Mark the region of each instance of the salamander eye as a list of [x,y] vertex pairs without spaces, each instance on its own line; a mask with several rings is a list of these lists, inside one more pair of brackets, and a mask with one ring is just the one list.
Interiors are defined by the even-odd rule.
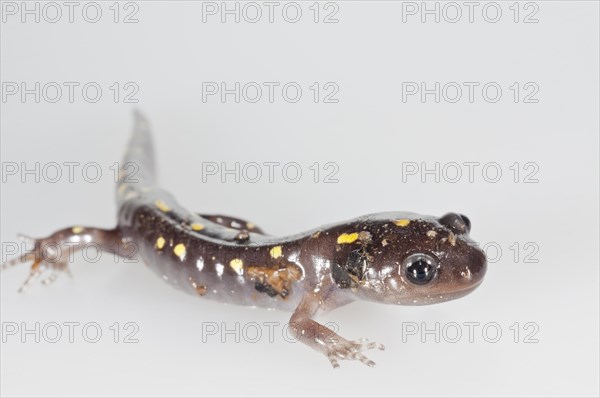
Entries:
[[471,226],[470,220],[465,216],[461,214],[453,213],[448,213],[440,218],[439,222],[450,229],[454,232],[460,234],[467,234],[470,232]]
[[407,279],[412,283],[419,285],[423,285],[428,283],[433,279],[436,274],[438,266],[437,260],[433,257],[429,255],[421,253],[413,254],[406,258],[403,264],[403,268]]
[[460,214],[460,216],[465,224],[466,226],[467,232],[470,232],[471,228],[471,223],[468,217],[462,214]]

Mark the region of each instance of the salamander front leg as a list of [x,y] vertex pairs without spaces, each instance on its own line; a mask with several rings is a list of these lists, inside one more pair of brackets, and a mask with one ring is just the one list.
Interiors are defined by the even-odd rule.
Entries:
[[82,249],[87,245],[93,245],[102,250],[111,252],[127,258],[129,253],[134,253],[135,249],[123,241],[117,229],[109,230],[94,228],[75,226],[58,231],[45,238],[35,239],[21,235],[20,239],[25,242],[28,249],[20,256],[1,264],[1,270],[23,263],[31,263],[30,273],[18,291],[22,292],[45,273],[49,271],[49,276],[41,280],[43,284],[49,284],[55,281],[60,273],[64,272],[71,276],[68,266],[73,257],[74,252]]
[[375,366],[375,362],[366,357],[362,352],[375,348],[380,350],[384,350],[384,346],[375,342],[371,342],[366,339],[361,339],[357,341],[353,341],[347,340],[337,334],[329,328],[311,319],[320,312],[323,300],[318,293],[311,293],[306,295],[296,309],[290,320],[290,327],[294,331],[295,335],[300,341],[327,356],[334,369],[339,367],[339,360],[358,360],[364,364],[371,367]]

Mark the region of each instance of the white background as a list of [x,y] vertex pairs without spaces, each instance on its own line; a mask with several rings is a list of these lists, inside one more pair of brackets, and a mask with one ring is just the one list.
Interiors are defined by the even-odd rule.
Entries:
[[[113,23],[112,2],[100,3],[104,15],[98,23],[86,23],[78,7],[70,24],[65,6],[62,20],[54,24],[5,14],[1,32],[1,78],[4,83],[97,82],[104,90],[98,103],[87,103],[76,89],[73,104],[65,97],[56,103],[9,95],[2,103],[1,154],[4,167],[13,162],[32,168],[36,162],[98,162],[104,174],[98,183],[87,183],[78,172],[72,184],[64,176],[58,183],[2,172],[1,237],[3,245],[15,241],[18,232],[41,237],[68,225],[114,226],[116,210],[111,164],[120,161],[132,124],[132,109],[143,110],[154,129],[161,184],[193,211],[236,215],[253,221],[272,234],[283,235],[372,212],[399,210],[438,215],[451,211],[467,214],[473,222],[472,237],[496,250],[483,286],[462,300],[426,307],[397,307],[358,302],[330,314],[324,320],[338,323],[342,336],[352,339],[364,336],[386,344],[386,351],[369,353],[378,365],[372,370],[359,363],[341,362],[341,369],[332,370],[326,358],[301,345],[284,341],[280,326],[272,343],[265,336],[257,343],[210,336],[202,343],[203,324],[286,323],[290,314],[233,306],[188,296],[174,290],[140,264],[115,263],[108,255],[96,263],[74,262],[72,280],[63,275],[49,288],[37,284],[24,294],[15,292],[28,272],[25,265],[1,273],[1,313],[3,329],[18,324],[18,334],[2,336],[0,377],[2,396],[140,395],[145,396],[232,395],[442,396],[447,395],[599,395],[598,116],[598,3],[593,1],[540,1],[526,9],[522,2],[517,24],[510,2],[499,2],[503,14],[497,24],[485,21],[480,3],[470,24],[465,5],[460,22],[404,15],[402,2],[337,1],[337,23],[323,23],[323,3],[319,23],[313,23],[312,2],[301,3],[302,17],[298,23],[285,22],[278,7],[270,24],[266,14],[256,23],[210,16],[203,22],[201,2],[138,1],[137,24]],[[202,82],[280,82],[296,82],[304,89],[300,101],[288,104],[277,90],[274,102],[234,102],[230,94],[223,104],[216,95],[202,101]],[[213,176],[202,182],[202,163],[297,162],[304,172],[298,184],[286,182],[279,173],[272,184],[265,177],[257,183],[225,181]],[[38,321],[41,327],[52,322],[98,323],[104,333],[98,343],[85,342],[78,328],[71,344],[65,332],[57,344],[22,333],[22,327],[33,328]],[[415,96],[402,100],[403,82],[480,83],[470,104],[466,87],[458,103]],[[471,183],[464,166],[461,180],[402,175],[408,161],[427,166],[480,162]],[[407,321],[431,328],[455,322],[463,327],[460,341],[403,335]],[[480,325],[470,343],[464,322],[497,323],[503,334],[497,343],[485,341]],[[113,103],[111,84],[137,83],[139,104]],[[313,182],[312,163],[336,162],[338,183]],[[338,103],[313,102],[312,83],[336,83]],[[514,82],[537,84],[536,103],[514,102]],[[497,82],[504,92],[498,102],[490,103],[481,96],[481,85]],[[497,183],[486,182],[481,167],[495,161],[503,172]],[[138,324],[137,343],[124,344],[124,323]],[[536,165],[533,182],[525,183],[528,162]],[[538,343],[524,343],[531,322]],[[110,328],[117,321],[122,329],[117,344]],[[538,23],[522,23],[533,7]],[[516,178],[511,166],[517,161],[521,171]],[[517,343],[510,325],[519,324]]]

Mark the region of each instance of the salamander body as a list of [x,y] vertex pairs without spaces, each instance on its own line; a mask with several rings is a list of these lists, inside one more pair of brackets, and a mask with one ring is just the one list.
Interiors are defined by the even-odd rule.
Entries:
[[[47,270],[52,272],[49,280],[53,280],[59,271],[67,271],[68,253],[92,242],[104,250],[126,257],[138,257],[168,283],[189,294],[231,303],[292,311],[290,326],[301,341],[326,355],[336,368],[340,359],[355,359],[371,366],[375,364],[362,353],[369,349],[384,346],[370,341],[348,341],[314,320],[318,315],[356,300],[366,300],[383,303],[405,305],[421,305],[438,303],[462,297],[479,286],[486,272],[486,256],[469,237],[471,226],[468,217],[455,213],[449,213],[439,218],[404,212],[393,212],[368,215],[282,238],[267,235],[251,222],[228,216],[196,214],[181,207],[172,195],[158,187],[155,180],[153,147],[148,123],[144,117],[136,113],[135,128],[124,159],[117,186],[118,222],[116,228],[109,230],[92,227],[74,226],[56,232],[46,238],[32,240],[33,248],[18,258],[7,263],[3,267],[23,262],[33,262],[25,287]],[[61,247],[68,250],[56,250],[56,245]],[[133,165],[136,174],[129,173]]]

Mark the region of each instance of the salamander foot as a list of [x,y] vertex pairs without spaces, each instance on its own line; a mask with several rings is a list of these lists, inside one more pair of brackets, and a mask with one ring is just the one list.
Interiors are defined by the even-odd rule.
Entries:
[[332,340],[326,343],[327,357],[334,368],[338,368],[340,366],[338,361],[339,359],[350,360],[357,360],[370,367],[375,367],[375,362],[366,357],[362,352],[368,350],[376,348],[380,350],[386,349],[383,345],[375,342],[371,342],[366,339],[360,339],[357,341],[350,341],[340,338],[339,341]]
[[[29,245],[33,249],[27,250],[23,254],[0,265],[0,269],[4,270],[22,263],[31,263],[30,271],[28,276],[18,290],[21,293],[28,289],[36,280],[41,279],[41,284],[48,285],[54,282],[62,271],[68,274],[66,275],[72,276],[67,263],[68,256],[65,256],[62,252],[64,248],[64,241],[57,240],[55,234],[47,238],[39,239],[34,239],[24,235],[19,235],[19,239]],[[49,275],[45,278],[41,278],[46,273]]]

